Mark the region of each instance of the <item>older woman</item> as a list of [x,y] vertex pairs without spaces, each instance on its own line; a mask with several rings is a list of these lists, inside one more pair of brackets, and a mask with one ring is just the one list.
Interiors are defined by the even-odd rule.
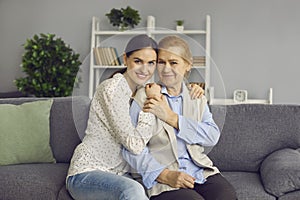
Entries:
[[233,188],[229,183],[220,173],[206,154],[204,154],[204,146],[214,146],[218,141],[220,134],[219,130],[213,119],[208,107],[205,96],[198,99],[191,99],[188,93],[188,89],[185,85],[185,76],[190,72],[192,64],[192,55],[188,45],[182,38],[175,36],[168,36],[160,40],[157,70],[162,85],[161,92],[159,87],[154,84],[150,85],[144,89],[139,90],[131,107],[131,116],[134,122],[137,122],[140,111],[153,113],[156,117],[155,129],[152,137],[143,153],[139,155],[134,155],[124,149],[123,154],[125,159],[141,176],[142,182],[146,188],[151,200],[170,199],[174,200],[178,199],[223,199],[227,200],[236,199],[235,193]]

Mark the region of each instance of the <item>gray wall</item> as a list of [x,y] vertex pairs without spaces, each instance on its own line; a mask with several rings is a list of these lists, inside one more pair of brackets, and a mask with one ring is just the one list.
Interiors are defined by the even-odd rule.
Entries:
[[[211,76],[212,84],[215,88],[215,97],[222,97],[226,94],[229,99],[235,89],[247,89],[249,98],[267,98],[267,90],[272,86],[274,95],[274,103],[279,104],[283,103],[294,104],[300,104],[300,92],[298,92],[300,68],[298,63],[299,57],[300,37],[300,1],[294,0],[228,0],[224,1],[218,0],[133,0],[90,0],[86,1],[78,0],[0,0],[0,92],[16,91],[13,80],[23,75],[20,66],[23,49],[22,45],[26,39],[38,33],[54,33],[62,39],[81,55],[80,59],[85,63],[85,59],[89,54],[92,15],[102,18],[101,26],[108,29],[112,28],[104,15],[113,7],[120,8],[128,5],[139,10],[142,17],[141,27],[146,25],[146,19],[148,15],[156,16],[156,26],[173,29],[175,19],[185,19],[185,28],[196,29],[203,26],[205,15],[211,15],[212,21],[212,56],[214,63]],[[87,78],[81,86],[83,90],[87,90]]]

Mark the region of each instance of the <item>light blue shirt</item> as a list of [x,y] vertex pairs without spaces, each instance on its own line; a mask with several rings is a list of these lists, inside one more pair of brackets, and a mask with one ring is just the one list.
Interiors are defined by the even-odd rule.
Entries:
[[[218,128],[214,121],[207,105],[206,105],[201,123],[196,121],[182,116],[182,108],[183,102],[182,94],[177,96],[173,96],[169,95],[165,87],[162,87],[161,93],[166,96],[170,107],[174,112],[178,114],[178,121],[179,129],[174,129],[175,133],[177,137],[178,155],[179,170],[188,174],[196,178],[195,182],[200,184],[206,181],[203,175],[203,169],[194,164],[186,148],[186,144],[199,144],[205,146],[213,146],[217,143],[220,133]],[[126,161],[142,176],[143,182],[148,189],[152,187],[157,183],[156,179],[159,175],[167,166],[164,166],[157,162],[154,158],[149,152],[149,148],[145,148],[141,154],[137,155],[132,154],[123,147],[123,156]],[[130,110],[130,114],[133,124],[136,125],[138,120],[138,116],[141,109],[137,103],[138,102],[133,101]]]

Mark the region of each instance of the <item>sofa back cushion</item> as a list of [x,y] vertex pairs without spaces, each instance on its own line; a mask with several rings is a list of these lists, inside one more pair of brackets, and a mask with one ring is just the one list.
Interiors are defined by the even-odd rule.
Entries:
[[55,98],[54,103],[52,107],[50,118],[51,123],[50,124],[51,137],[50,139],[52,150],[57,162],[70,162],[73,152],[76,147],[81,141],[84,135],[87,124],[90,102],[89,97],[65,97],[63,98]]
[[30,102],[20,105],[4,104],[0,104],[0,165],[5,165],[29,163],[43,163],[47,162],[51,163],[55,162],[50,145],[50,113],[53,101],[54,100],[45,100],[41,101]]
[[[70,162],[74,150],[76,146],[80,143],[85,131],[87,123],[88,115],[89,111],[90,101],[88,97],[83,97],[79,96],[77,97],[63,97],[53,98],[53,102],[52,107],[50,113],[50,143],[52,151],[57,163],[62,162]],[[7,99],[0,99],[0,104],[12,104],[19,105],[25,102],[29,102],[46,99],[48,98],[9,98]]]
[[217,167],[222,171],[243,171],[256,172],[258,171],[262,161],[271,153],[279,149],[288,148],[297,149],[300,145],[300,105],[274,105],[252,104],[242,104],[240,105],[221,106],[215,105],[211,106],[211,110],[215,119],[221,130],[221,136],[218,143],[209,154],[209,156]]

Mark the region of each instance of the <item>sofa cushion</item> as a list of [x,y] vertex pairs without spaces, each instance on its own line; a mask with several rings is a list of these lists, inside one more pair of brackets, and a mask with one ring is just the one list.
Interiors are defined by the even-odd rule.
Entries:
[[270,193],[278,197],[283,195],[286,193],[297,190],[300,190],[300,149],[296,150],[287,148],[280,150],[276,151],[267,157],[263,162],[260,169],[262,181],[266,190]]
[[59,199],[58,194],[62,193],[62,199],[72,199],[66,191],[65,186],[65,181],[69,165],[62,163],[51,163],[53,164],[45,163],[40,163],[38,164],[27,164],[17,165],[1,166],[0,175],[0,199],[22,200],[26,199],[30,200],[51,199]]
[[87,124],[90,102],[89,97],[78,96],[76,97],[67,97],[55,98],[54,101],[51,112],[51,122],[50,126],[51,134],[51,144],[54,156],[58,162],[62,162],[69,163],[72,157],[73,152],[76,147],[81,141],[84,135]]
[[0,137],[1,135],[0,144],[0,165],[4,165],[26,163],[51,162],[55,162],[52,153],[50,145],[50,129],[49,125],[50,111],[53,101],[54,100],[45,100],[43,101],[39,101],[27,103],[20,105],[4,104],[0,104]]
[[270,194],[266,193],[261,183],[259,174],[257,173],[243,172],[222,172],[222,175],[232,184],[235,189],[237,196],[238,199],[243,200],[276,200],[276,198]]
[[[76,96],[72,97],[61,97],[53,98],[54,101],[52,107],[50,115],[50,142],[54,156],[57,162],[70,162],[73,152],[77,145],[81,142],[81,138],[83,138],[87,123],[88,116],[90,103],[90,98],[83,96]],[[30,102],[50,99],[48,98],[39,98],[31,97],[29,98],[12,98],[0,99],[0,104],[12,104],[19,105],[25,102]]]
[[70,194],[67,190],[66,185],[64,185],[60,190],[58,195],[57,198],[59,200],[73,200],[73,199]]
[[221,130],[221,136],[218,143],[209,154],[209,156],[217,167],[222,171],[239,171],[258,172],[262,161],[271,153],[279,149],[288,148],[299,148],[300,144],[300,105],[274,105],[252,104],[242,104],[240,105],[232,105],[226,106],[224,126],[220,126],[219,123],[219,115],[224,116],[224,111],[219,109],[220,106],[216,105],[211,105],[213,116],[214,118],[218,119],[216,122],[219,126]]
[[278,200],[298,200],[300,196],[300,190],[298,190],[296,191],[287,193],[284,195],[279,197]]

